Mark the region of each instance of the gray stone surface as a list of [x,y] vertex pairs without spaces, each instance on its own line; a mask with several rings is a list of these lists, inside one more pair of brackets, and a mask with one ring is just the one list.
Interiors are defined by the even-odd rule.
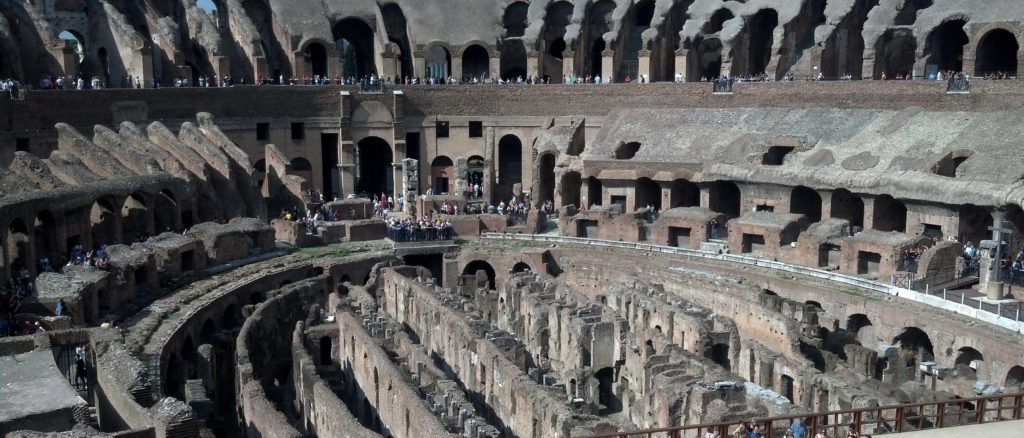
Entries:
[[[0,423],[31,416],[56,412],[86,405],[85,401],[74,391],[57,367],[52,352],[44,350],[40,350],[9,356],[0,356]],[[63,415],[71,415],[68,411]]]

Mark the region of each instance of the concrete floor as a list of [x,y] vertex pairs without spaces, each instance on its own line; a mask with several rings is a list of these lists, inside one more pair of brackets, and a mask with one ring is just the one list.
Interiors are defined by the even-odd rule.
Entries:
[[901,438],[1020,438],[1024,437],[1024,420],[1017,420],[956,427],[941,429],[934,429],[896,434],[887,434],[878,436]]

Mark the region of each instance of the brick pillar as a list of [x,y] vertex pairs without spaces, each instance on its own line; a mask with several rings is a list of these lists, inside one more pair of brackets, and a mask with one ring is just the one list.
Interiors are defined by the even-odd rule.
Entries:
[[564,78],[571,76],[574,72],[575,56],[575,52],[571,50],[567,49],[563,51],[562,74],[561,78],[557,78],[552,74],[552,81],[558,80],[560,82],[564,83]]
[[495,51],[489,59],[489,67],[488,78],[497,78],[501,77],[502,73],[500,70],[500,52]]
[[863,227],[865,230],[874,228],[873,220],[874,206],[875,197],[865,196],[862,199],[864,206],[864,210]]
[[450,75],[456,79],[457,81],[461,81],[463,78],[463,70],[461,52],[460,52],[458,57],[452,55],[451,64],[451,70]]
[[540,70],[540,64],[539,60],[538,53],[534,51],[530,51],[527,55],[527,64],[526,68],[528,77],[534,75],[538,78],[542,78],[542,73]]
[[831,213],[832,204],[832,198],[833,192],[829,191],[818,191],[819,196],[821,196],[822,203],[821,212],[821,220],[823,221],[828,219],[832,217],[832,211]]
[[[602,50],[602,61],[601,63],[602,67],[602,82],[614,82],[615,74],[615,51],[611,49]],[[635,77],[634,80],[638,80]]]
[[425,75],[425,59],[421,56],[416,56],[413,60],[414,67],[413,74],[419,77],[422,79]]

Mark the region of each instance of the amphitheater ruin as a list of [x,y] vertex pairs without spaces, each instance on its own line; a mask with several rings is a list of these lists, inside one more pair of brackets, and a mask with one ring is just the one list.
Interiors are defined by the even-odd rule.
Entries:
[[1016,77],[1024,60],[1024,5],[1015,0],[83,0],[0,0],[0,293],[0,437],[700,437],[759,437],[874,436],[946,427],[968,437],[979,423],[998,423],[1013,436],[1024,435],[1024,86]]

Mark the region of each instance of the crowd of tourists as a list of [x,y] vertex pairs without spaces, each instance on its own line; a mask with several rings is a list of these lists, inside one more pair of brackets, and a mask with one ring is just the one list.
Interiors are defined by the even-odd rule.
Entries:
[[450,220],[437,216],[430,215],[417,218],[412,217],[401,219],[390,217],[386,219],[388,238],[396,242],[423,241],[440,241],[451,240],[452,236],[452,224]]

